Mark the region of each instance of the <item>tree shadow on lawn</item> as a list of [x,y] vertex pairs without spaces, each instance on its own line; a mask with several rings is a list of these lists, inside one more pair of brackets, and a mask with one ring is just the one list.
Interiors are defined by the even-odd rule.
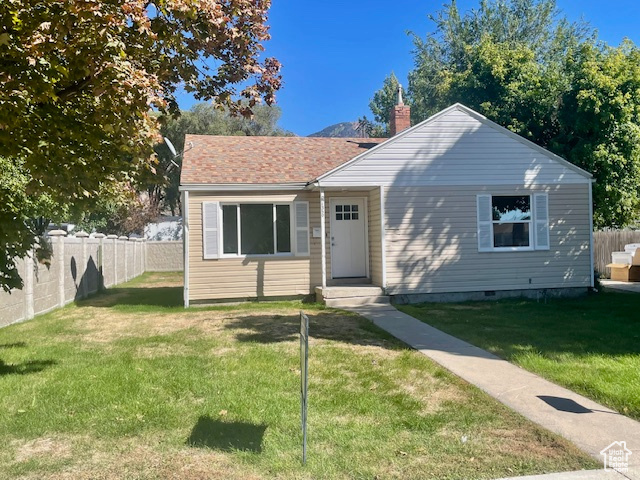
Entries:
[[19,342],[15,342],[3,344],[0,344],[0,349],[22,348],[26,347],[26,343],[21,341]]
[[[388,349],[399,350],[408,348],[389,334],[375,326],[370,321],[356,315],[344,312],[323,311],[316,313],[306,312],[309,318],[309,332],[311,339],[320,339],[353,344],[363,346],[375,346]],[[236,316],[224,322],[224,328],[237,331],[235,336],[238,341],[268,344],[293,341],[299,339],[300,329],[300,314],[287,315],[259,314],[254,315]]]
[[128,288],[111,288],[89,298],[81,301],[76,302],[81,306],[102,307],[108,308],[120,306],[161,307],[183,307],[183,287],[149,287],[145,288],[137,287],[130,287]]
[[7,375],[17,374],[18,375],[23,375],[40,372],[46,368],[57,364],[57,362],[52,360],[37,360],[29,361],[18,364],[6,364],[4,361],[0,360],[0,377]]
[[[353,313],[329,310],[317,312],[316,307],[310,307],[306,310],[310,320],[310,334],[313,339],[324,339],[366,346],[377,346],[389,349],[399,350],[407,347],[390,335],[367,320]],[[255,313],[242,316],[233,313],[224,323],[224,329],[237,330],[234,335],[238,341],[269,344],[292,341],[299,338],[300,324],[299,314],[279,315],[271,312],[280,308],[271,306],[267,302],[264,309],[272,311],[266,314],[256,307]],[[76,303],[81,306],[128,309],[130,307],[150,308],[183,308],[183,287],[128,287],[110,289]]]
[[206,448],[227,452],[236,451],[247,451],[257,453],[261,453],[264,433],[266,429],[266,425],[258,425],[240,422],[224,422],[215,420],[208,416],[201,416],[198,420],[186,442],[186,444],[193,447]]
[[[0,359],[0,376],[16,374],[18,375],[22,375],[39,372],[50,366],[56,365],[58,363],[53,360],[34,360],[16,364],[8,364]],[[28,345],[24,342],[20,341],[10,343],[0,344],[0,350],[7,349],[24,348]]]

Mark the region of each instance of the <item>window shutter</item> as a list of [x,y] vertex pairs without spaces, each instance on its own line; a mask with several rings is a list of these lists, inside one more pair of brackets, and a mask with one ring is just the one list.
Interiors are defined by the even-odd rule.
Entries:
[[203,259],[215,259],[219,258],[219,202],[202,202],[202,219],[203,241]]
[[491,195],[477,195],[477,224],[478,246],[478,251],[490,251],[493,249],[492,228],[492,206]]
[[549,226],[548,199],[548,194],[544,193],[534,194],[535,236],[535,248],[539,250],[546,250],[550,249]]
[[307,256],[310,254],[309,241],[309,202],[294,202],[295,230],[296,255],[301,256]]

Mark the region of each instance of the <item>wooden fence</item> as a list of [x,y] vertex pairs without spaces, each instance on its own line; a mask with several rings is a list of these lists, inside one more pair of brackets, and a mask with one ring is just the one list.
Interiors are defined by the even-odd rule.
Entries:
[[640,243],[640,231],[622,230],[624,231],[600,231],[594,232],[594,268],[601,278],[609,278],[609,273],[606,265],[611,263],[611,253],[617,251],[624,251],[624,245],[631,243]]

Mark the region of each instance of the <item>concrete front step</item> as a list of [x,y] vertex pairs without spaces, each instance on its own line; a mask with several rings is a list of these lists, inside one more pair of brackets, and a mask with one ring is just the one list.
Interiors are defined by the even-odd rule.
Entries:
[[328,306],[337,308],[353,306],[358,306],[374,304],[389,304],[389,297],[384,295],[382,288],[376,286],[366,285],[343,285],[341,286],[316,287],[315,291],[316,295],[316,301],[323,303]]
[[374,296],[383,295],[383,291],[380,287],[369,285],[343,285],[339,286],[315,287],[316,295],[320,295],[324,298],[346,298],[351,297]]
[[385,305],[390,305],[390,301],[388,296],[380,295],[382,296],[360,297],[330,298],[324,300],[323,302],[326,306],[336,308],[357,307],[362,306]]

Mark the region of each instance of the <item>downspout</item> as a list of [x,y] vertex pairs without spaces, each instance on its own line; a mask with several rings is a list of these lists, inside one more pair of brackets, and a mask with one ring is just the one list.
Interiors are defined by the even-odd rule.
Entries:
[[186,190],[182,192],[183,230],[183,242],[184,264],[184,307],[189,308],[189,215],[188,217],[189,210],[188,206],[189,204],[189,192]]
[[385,190],[384,186],[380,186],[380,205],[381,247],[381,263],[382,273],[381,286],[386,295],[387,283],[386,253],[386,233],[385,194]]
[[322,282],[322,289],[326,288],[327,284],[326,259],[326,236],[325,229],[326,231],[325,222],[325,191],[321,186],[320,191],[320,217],[321,223],[320,227],[321,231],[321,260]]
[[593,288],[595,283],[594,280],[594,250],[593,252],[594,244],[593,219],[593,205],[592,186],[596,179],[591,179],[589,183],[589,217],[590,239],[589,251],[590,253],[590,287]]

